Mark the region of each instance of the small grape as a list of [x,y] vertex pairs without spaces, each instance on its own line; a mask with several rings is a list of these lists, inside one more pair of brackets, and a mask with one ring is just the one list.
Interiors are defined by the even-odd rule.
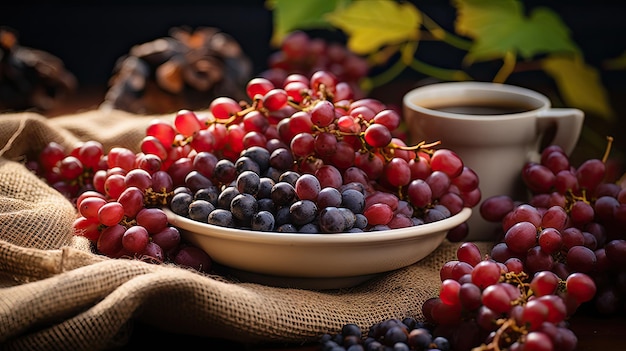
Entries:
[[299,200],[290,205],[289,209],[290,217],[294,224],[299,226],[304,224],[311,223],[315,219],[317,215],[318,209],[314,201],[308,200]]
[[261,210],[254,214],[251,220],[251,226],[252,230],[261,231],[270,231],[274,230],[275,220],[274,215],[270,212],[265,210]]
[[212,261],[209,255],[208,256],[205,252],[198,248],[193,246],[184,246],[179,250],[174,259],[174,262],[182,266],[190,267],[199,271],[204,272],[209,272],[212,267]]
[[218,208],[210,213],[207,219],[207,223],[210,224],[225,227],[234,227],[234,218],[232,213],[228,210]]
[[132,226],[125,231],[122,237],[122,244],[125,249],[130,252],[135,253],[139,253],[144,251],[150,239],[150,236],[148,232],[144,227],[137,225]]
[[189,204],[188,209],[188,217],[194,220],[202,222],[208,222],[208,217],[211,212],[215,210],[215,206],[211,203],[205,200],[194,200]]
[[247,223],[251,220],[252,216],[258,211],[258,205],[254,196],[246,193],[242,193],[235,196],[232,200],[230,206],[230,210],[232,213],[234,218]]

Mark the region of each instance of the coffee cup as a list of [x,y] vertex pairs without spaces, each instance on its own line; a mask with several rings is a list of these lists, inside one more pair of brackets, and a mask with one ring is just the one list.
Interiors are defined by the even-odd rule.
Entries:
[[[525,201],[529,198],[521,179],[521,172],[525,163],[530,161],[539,162],[542,145],[558,145],[569,155],[576,145],[583,125],[584,114],[581,110],[573,108],[553,108],[549,99],[539,92],[518,86],[485,82],[446,82],[432,84],[416,88],[408,92],[403,98],[404,117],[410,142],[414,144],[423,141],[427,143],[439,141],[440,147],[452,150],[459,155],[466,165],[478,173],[481,202],[494,195],[508,195],[517,200]],[[468,221],[469,229],[467,241],[493,240],[500,224],[485,221],[479,213],[479,203]]]

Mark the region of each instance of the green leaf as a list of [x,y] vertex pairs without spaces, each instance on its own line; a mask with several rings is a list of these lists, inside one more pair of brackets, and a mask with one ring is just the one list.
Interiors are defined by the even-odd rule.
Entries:
[[456,33],[473,39],[474,43],[468,52],[466,62],[491,60],[504,57],[507,52],[515,53],[525,59],[529,59],[539,54],[560,53],[568,53],[579,54],[579,49],[569,36],[569,29],[555,12],[545,7],[534,8],[528,17],[524,15],[523,3],[516,0],[453,0],[458,11],[455,26]]
[[589,113],[593,113],[608,120],[612,119],[614,116],[607,93],[600,79],[598,71],[593,67],[586,64],[580,56],[572,56],[552,55],[541,61],[544,71],[554,79],[563,98],[565,103],[569,106],[576,107]]
[[276,47],[280,46],[285,36],[289,33],[297,29],[327,28],[331,26],[325,18],[326,14],[346,6],[351,0],[326,0],[322,1],[314,0],[267,0],[265,4],[267,8],[271,10],[274,22],[273,27],[273,32],[271,40],[271,44]]
[[421,14],[415,6],[407,2],[399,3],[393,0],[356,0],[345,8],[327,14],[326,18],[331,24],[345,32],[349,36],[347,47],[355,53],[364,55],[375,52],[384,46],[402,43],[408,41],[416,41],[419,37],[419,29],[421,25]]

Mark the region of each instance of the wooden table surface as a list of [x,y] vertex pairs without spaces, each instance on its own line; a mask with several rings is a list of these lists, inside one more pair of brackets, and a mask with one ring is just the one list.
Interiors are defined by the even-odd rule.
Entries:
[[[186,335],[174,334],[155,329],[147,325],[137,324],[128,343],[119,350],[131,350],[146,349],[151,346],[156,347],[172,343],[177,346],[176,349],[196,349],[198,345],[210,350],[255,351],[321,351],[321,345],[317,343],[311,343],[302,345],[284,344],[244,344],[226,339],[217,339]],[[626,351],[626,314],[610,317],[594,317],[586,315],[575,314],[570,320],[570,328],[578,338],[578,344],[577,351]]]

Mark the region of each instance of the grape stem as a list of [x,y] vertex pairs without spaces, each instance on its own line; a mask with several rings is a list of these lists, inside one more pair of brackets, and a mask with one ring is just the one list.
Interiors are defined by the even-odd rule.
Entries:
[[289,98],[287,104],[295,109],[301,111],[305,109],[299,104],[294,101],[293,98]]
[[230,116],[229,118],[225,119],[214,118],[206,121],[206,125],[208,125],[216,123],[227,125],[234,122],[238,118],[244,116],[248,113],[253,111],[257,109],[259,99],[255,99],[252,104],[252,105]]
[[430,149],[436,146],[441,144],[441,141],[436,141],[428,144],[427,145],[425,141],[422,141],[417,144],[412,146],[404,146],[393,143],[389,143],[389,147],[408,151],[414,151],[426,149]]
[[566,204],[565,208],[568,213],[570,212],[573,206],[577,201],[581,201],[586,203],[588,204],[592,203],[587,199],[586,189],[581,189],[581,195],[579,196],[575,195],[571,189],[568,189],[566,195]]
[[528,300],[528,298],[534,294],[530,288],[530,284],[526,282],[529,276],[526,272],[523,271],[519,273],[509,272],[503,273],[501,277],[501,281],[512,284],[517,286],[521,293],[520,297],[518,299],[511,302],[512,305],[521,304],[525,304]]
[[159,192],[155,191],[151,188],[147,188],[145,192],[144,199],[144,203],[147,205],[163,205],[161,206],[167,205],[169,201],[173,195],[173,191],[168,192],[163,189]]
[[526,328],[517,326],[514,319],[510,318],[505,320],[501,319],[496,322],[501,325],[496,332],[492,341],[487,345],[483,344],[480,346],[472,349],[472,351],[503,351],[500,347],[501,338],[510,345],[514,339],[506,331],[511,331],[517,334],[522,335],[528,334]]
[[126,216],[124,216],[122,220],[118,223],[127,229],[133,226],[137,225],[137,223],[135,219],[130,219]]
[[613,141],[614,140],[612,136],[607,136],[607,146],[604,154],[601,161],[605,164],[609,156]]

